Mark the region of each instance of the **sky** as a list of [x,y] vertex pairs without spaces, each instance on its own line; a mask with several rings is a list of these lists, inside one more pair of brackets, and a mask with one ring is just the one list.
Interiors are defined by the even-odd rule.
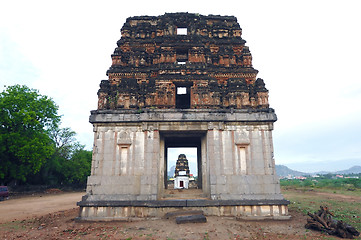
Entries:
[[184,148],[175,147],[173,148],[168,148],[167,151],[168,151],[167,156],[167,172],[170,172],[171,168],[176,166],[177,159],[180,154],[185,154],[188,161],[189,171],[190,169],[190,174],[193,174],[193,176],[198,176],[198,172],[197,155],[197,148],[192,147],[188,147]]
[[157,16],[169,12],[184,12],[236,16],[243,31],[242,36],[247,42],[253,57],[253,67],[259,71],[258,77],[263,78],[269,91],[270,106],[275,109],[278,119],[274,126],[273,137],[276,164],[282,164],[299,171],[334,171],[361,164],[361,79],[360,75],[361,37],[360,25],[361,21],[361,2],[357,0],[327,1],[322,0],[284,1],[207,1],[136,1],[124,3],[124,1],[67,1],[15,1],[0,1],[0,91],[5,90],[4,86],[19,84],[38,89],[41,94],[51,97],[59,106],[59,112],[62,116],[62,127],[69,127],[76,132],[78,141],[90,150],[92,146],[93,136],[92,127],[88,120],[91,111],[97,109],[97,92],[101,80],[107,79],[106,72],[111,64],[111,56],[120,37],[120,30],[127,17],[146,15]]

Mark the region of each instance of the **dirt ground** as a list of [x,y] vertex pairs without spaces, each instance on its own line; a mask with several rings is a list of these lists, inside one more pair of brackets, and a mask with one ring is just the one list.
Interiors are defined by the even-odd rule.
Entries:
[[0,223],[2,223],[17,220],[21,220],[28,219],[45,215],[51,213],[72,209],[76,207],[76,202],[81,200],[81,196],[86,194],[82,192],[77,192],[75,193],[41,194],[37,194],[30,196],[22,197],[18,197],[14,199],[11,198],[8,200],[0,202]]
[[339,239],[305,229],[306,217],[297,212],[289,211],[292,216],[291,220],[283,221],[272,221],[268,220],[262,221],[241,221],[231,218],[207,216],[207,223],[198,223],[176,224],[175,219],[166,219],[148,220],[129,222],[77,222],[74,220],[78,215],[78,210],[76,204],[84,193],[60,193],[62,194],[29,196],[0,202],[0,239],[119,239],[203,239],[314,239]]

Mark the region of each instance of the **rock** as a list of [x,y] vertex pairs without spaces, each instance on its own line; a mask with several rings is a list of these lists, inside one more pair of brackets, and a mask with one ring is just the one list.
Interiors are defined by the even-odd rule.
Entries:
[[206,217],[202,214],[198,214],[200,215],[192,215],[182,216],[176,217],[176,222],[177,224],[190,223],[203,223],[207,222],[207,221]]

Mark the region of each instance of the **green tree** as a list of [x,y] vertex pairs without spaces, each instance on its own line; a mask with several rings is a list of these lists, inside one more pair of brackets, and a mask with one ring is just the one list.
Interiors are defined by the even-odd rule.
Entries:
[[57,112],[58,108],[54,101],[46,96],[40,95],[37,90],[31,89],[26,86],[15,85],[6,88],[0,95],[0,181],[7,183],[19,180],[25,182],[28,175],[37,173],[46,161],[54,152],[53,142],[49,134],[50,129],[57,128],[60,121],[60,117]]
[[50,132],[50,136],[53,141],[54,147],[54,151],[51,157],[46,162],[39,173],[42,184],[52,185],[67,184],[85,184],[87,177],[90,173],[92,152],[90,151],[84,150],[84,146],[77,142],[75,138],[76,133],[69,128],[53,128]]
[[41,169],[39,173],[41,179],[43,184],[48,184],[52,185],[57,184],[61,184],[65,179],[63,172],[63,163],[71,158],[71,155],[75,147],[78,143],[74,142],[76,141],[75,137],[76,133],[69,128],[54,128],[50,130],[49,135],[53,141],[54,151],[50,158],[46,162]]
[[71,159],[63,162],[63,167],[62,171],[66,180],[65,181],[66,183],[77,184],[86,184],[87,178],[90,174],[92,156],[92,152],[82,149],[85,147],[81,146],[77,146],[79,147],[73,151],[71,158]]

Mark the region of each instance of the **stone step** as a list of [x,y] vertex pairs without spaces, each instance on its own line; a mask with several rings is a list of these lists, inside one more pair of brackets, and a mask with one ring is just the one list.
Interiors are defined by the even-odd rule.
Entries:
[[176,217],[183,216],[198,215],[202,215],[205,213],[201,210],[182,210],[178,211],[175,211],[166,213],[164,217],[167,219],[171,219]]
[[206,199],[204,196],[203,191],[200,189],[167,189],[164,191],[163,198],[164,199]]
[[198,214],[200,215],[189,215],[176,217],[176,222],[177,224],[190,223],[203,223],[207,222],[207,221],[206,217],[202,214]]

